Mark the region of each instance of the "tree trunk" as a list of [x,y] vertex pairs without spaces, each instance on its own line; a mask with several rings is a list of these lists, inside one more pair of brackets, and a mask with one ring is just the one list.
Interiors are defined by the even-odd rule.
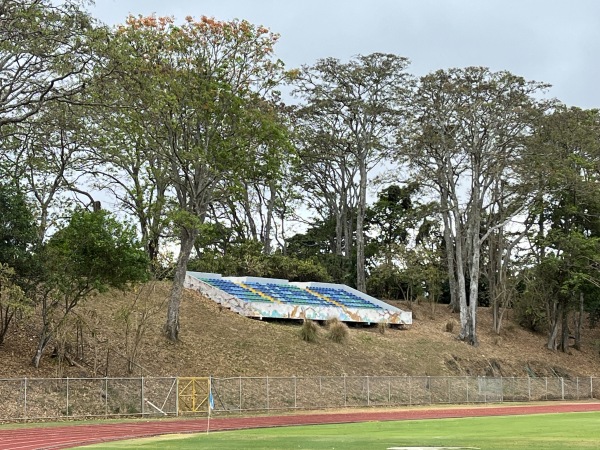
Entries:
[[480,271],[480,248],[481,244],[479,236],[479,220],[475,219],[473,225],[478,227],[472,232],[472,243],[471,247],[472,255],[472,261],[470,273],[470,283],[469,304],[470,310],[469,319],[471,323],[469,328],[470,334],[464,338],[468,343],[474,346],[478,346],[478,342],[476,333],[478,297],[478,287]]
[[36,368],[38,368],[45,349],[49,343],[51,339],[52,335],[48,325],[44,323],[40,332],[40,336],[38,342],[37,348],[33,358],[32,359],[32,365]]
[[470,324],[468,307],[467,302],[465,273],[465,267],[463,259],[463,239],[460,220],[460,213],[458,210],[458,205],[454,205],[453,209],[453,213],[455,224],[455,233],[454,246],[456,265],[457,292],[458,296],[461,330],[459,334],[459,339],[465,340],[471,333],[468,327]]
[[451,234],[450,221],[450,213],[448,209],[447,193],[443,193],[441,197],[441,205],[444,228],[444,239],[446,247],[447,265],[450,293],[451,296],[450,305],[452,312],[459,312],[460,308],[458,299],[456,274],[455,265],[455,245]]
[[492,310],[493,328],[494,332],[499,333],[499,327],[500,313],[499,315],[500,295],[501,288],[500,285],[500,276],[499,272],[501,263],[502,262],[496,259],[499,253],[498,242],[502,239],[494,233],[488,237],[488,265],[487,269],[488,291],[489,299]]
[[569,330],[568,316],[569,316],[567,307],[564,307],[562,312],[561,329],[561,335],[560,350],[563,352],[568,352],[569,346],[569,339],[570,335]]
[[357,258],[356,262],[357,270],[357,291],[366,292],[365,254],[364,224],[364,220],[366,208],[366,195],[367,175],[366,164],[364,160],[365,156],[361,156],[359,164],[360,178],[360,183],[358,205],[356,225],[356,252]]
[[177,341],[179,332],[179,311],[184,282],[185,280],[187,265],[194,243],[199,233],[198,229],[193,228],[189,230],[184,228],[181,233],[180,251],[177,261],[172,288],[170,294],[167,315],[167,319],[165,327],[165,333],[168,339],[172,341]]
[[560,321],[562,306],[555,299],[552,303],[552,307],[548,306],[547,309],[547,314],[549,322],[549,330],[548,337],[547,348],[551,350],[557,350],[557,340]]
[[250,234],[252,239],[256,241],[258,240],[258,236],[256,224],[253,217],[250,202],[248,190],[248,186],[244,184],[244,198],[242,202],[245,214],[246,214],[246,222],[248,225]]
[[347,193],[345,179],[345,172],[346,171],[342,170],[341,175],[341,189],[339,202],[336,206],[335,210],[336,216],[336,240],[335,253],[338,257],[343,255],[343,243],[345,226],[345,222],[347,219],[346,211],[347,209]]
[[583,292],[580,292],[579,305],[579,310],[575,320],[574,340],[574,344],[573,346],[575,349],[580,351],[582,347],[581,342],[581,332],[584,314],[584,296]]
[[269,186],[270,197],[268,201],[267,208],[266,220],[263,239],[263,253],[268,256],[271,252],[271,234],[273,219],[273,210],[275,205],[276,191],[274,184],[271,182]]
[[47,334],[49,335],[44,335],[40,336],[40,339],[39,339],[37,348],[33,358],[32,359],[32,365],[36,368],[38,368],[45,349],[50,341],[51,335]]
[[[9,305],[0,308],[0,346],[4,345],[3,344],[11,322],[14,316],[16,310]],[[0,287],[0,293],[1,291],[1,285]]]
[[353,249],[353,224],[352,215],[349,207],[345,205],[343,213],[344,233],[344,256],[349,259],[352,255]]
[[32,359],[32,365],[36,368],[38,368],[44,351],[51,339],[52,335],[50,327],[50,307],[47,299],[48,293],[44,293],[43,292],[41,302],[42,327],[39,334],[38,344],[34,355]]
[[148,238],[148,240],[146,244],[146,248],[147,254],[151,263],[156,263],[158,259],[159,249],[159,240],[158,236],[153,236],[152,238]]

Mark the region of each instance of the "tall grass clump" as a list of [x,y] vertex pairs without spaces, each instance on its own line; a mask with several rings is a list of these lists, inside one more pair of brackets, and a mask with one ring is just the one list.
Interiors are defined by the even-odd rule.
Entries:
[[342,343],[346,342],[349,336],[349,330],[346,324],[342,322],[337,318],[329,318],[326,323],[327,329],[328,331],[326,337],[330,340],[337,343]]
[[304,341],[309,342],[316,342],[318,335],[318,328],[317,324],[313,321],[309,319],[304,319],[303,324],[300,330],[300,336]]

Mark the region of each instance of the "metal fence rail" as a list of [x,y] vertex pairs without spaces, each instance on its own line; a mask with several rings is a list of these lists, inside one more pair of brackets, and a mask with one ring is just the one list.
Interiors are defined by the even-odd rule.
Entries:
[[64,378],[24,379],[0,379],[0,420],[48,419],[67,418],[128,416],[155,414],[177,414],[177,403],[176,378],[142,378]]
[[[557,400],[576,400],[600,398],[600,383],[595,377],[577,378],[517,378],[398,376],[313,376],[303,377],[211,377],[209,385],[214,407],[213,414],[239,412],[355,407],[514,402]],[[26,420],[94,417],[178,415],[189,412],[180,404],[179,379],[175,377],[139,377],[135,378],[66,378],[36,379],[0,379],[0,420]],[[208,414],[207,391],[196,405],[206,405],[192,412]]]
[[600,384],[592,377],[567,379],[563,378],[494,378],[484,377],[346,376],[322,376],[318,377],[252,377],[212,378],[212,390],[215,401],[215,412],[300,409],[441,404],[518,402],[556,400],[576,400],[600,398]]

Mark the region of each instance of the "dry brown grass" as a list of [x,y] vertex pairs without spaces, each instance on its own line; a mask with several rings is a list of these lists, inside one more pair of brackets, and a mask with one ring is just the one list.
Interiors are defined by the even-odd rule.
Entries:
[[303,341],[308,342],[316,342],[317,340],[319,331],[318,326],[314,321],[308,319],[304,319],[303,323],[300,329],[300,336]]
[[349,330],[347,325],[339,320],[339,319],[334,317],[327,320],[326,323],[327,329],[327,333],[326,337],[333,342],[340,344],[347,343],[349,336]]
[[[570,355],[545,349],[545,336],[528,332],[512,322],[510,313],[499,336],[491,331],[491,312],[486,308],[479,309],[478,324],[480,346],[472,347],[456,339],[457,327],[451,332],[446,331],[446,324],[458,318],[440,304],[432,314],[430,306],[409,305],[419,319],[405,329],[390,328],[382,335],[376,327],[350,326],[348,342],[342,346],[325,338],[309,344],[298,338],[300,324],[282,321],[268,322],[242,317],[192,292],[186,292],[182,301],[180,342],[171,343],[161,334],[166,312],[150,316],[134,375],[224,376],[359,375],[486,375],[492,373],[505,376],[550,375],[560,371],[574,375],[584,376],[600,374],[600,358],[599,354],[600,330],[585,328],[582,351],[572,350]],[[93,299],[78,311],[84,323],[84,368],[66,367],[62,373],[70,377],[85,375],[110,376],[126,375],[125,324],[115,316],[135,299],[134,293],[111,292]],[[30,364],[36,342],[36,326],[19,324],[0,349],[0,377],[41,377],[56,376],[59,368],[55,359],[45,356],[39,369],[34,369]],[[163,303],[169,292],[169,283],[160,283],[146,294],[147,306]]]

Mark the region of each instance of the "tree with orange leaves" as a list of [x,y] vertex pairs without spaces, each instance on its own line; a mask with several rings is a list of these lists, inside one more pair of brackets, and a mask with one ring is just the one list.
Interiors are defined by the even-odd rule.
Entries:
[[115,73],[120,73],[121,93],[130,103],[119,111],[119,122],[125,127],[121,132],[134,133],[129,142],[142,137],[152,167],[160,166],[173,198],[168,218],[179,239],[180,246],[167,314],[165,333],[170,340],[177,340],[179,335],[179,307],[188,260],[211,203],[231,194],[231,189],[243,189],[243,178],[255,172],[257,167],[275,177],[280,167],[281,150],[286,144],[286,134],[272,101],[277,95],[275,89],[283,73],[283,64],[273,56],[273,48],[279,36],[264,28],[242,20],[222,21],[207,17],[197,19],[187,16],[183,24],[176,24],[173,18],[130,16],[124,24],[116,29],[112,46],[114,53],[110,55]]

